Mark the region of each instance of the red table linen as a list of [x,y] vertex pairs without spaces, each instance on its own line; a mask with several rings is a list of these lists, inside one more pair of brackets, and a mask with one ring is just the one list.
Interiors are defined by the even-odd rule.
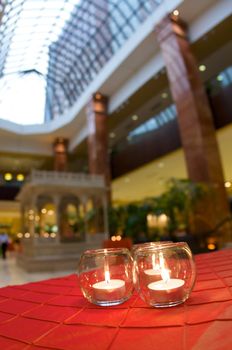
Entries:
[[0,289],[0,350],[7,350],[109,350],[167,350],[232,350],[232,250],[230,249],[196,256],[197,274],[197,280],[193,291],[189,299],[184,304],[170,308],[155,309],[145,304],[136,293],[126,303],[111,307],[102,307],[91,304],[83,297],[78,285],[78,278],[74,275],[21,285],[4,287]]

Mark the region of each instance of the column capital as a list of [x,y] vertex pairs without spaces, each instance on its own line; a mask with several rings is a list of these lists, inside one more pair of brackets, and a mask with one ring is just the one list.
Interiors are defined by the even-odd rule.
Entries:
[[66,138],[62,137],[58,137],[54,140],[53,144],[54,158],[54,170],[57,171],[66,171],[67,169],[67,157],[69,140]]
[[59,137],[55,138],[55,139],[53,143],[53,147],[54,151],[60,153],[60,152],[64,152],[64,151],[66,152],[68,147],[69,141],[67,138],[62,137]]
[[180,37],[183,38],[187,39],[188,26],[187,25],[178,15],[178,17],[171,14],[164,17],[155,27],[155,31],[157,34],[158,41],[161,42],[166,39],[167,36],[175,34]]
[[94,118],[92,117],[95,115],[106,115],[108,110],[108,97],[104,95],[103,95],[99,92],[95,92],[97,93],[93,94],[87,105],[86,111],[88,119]]

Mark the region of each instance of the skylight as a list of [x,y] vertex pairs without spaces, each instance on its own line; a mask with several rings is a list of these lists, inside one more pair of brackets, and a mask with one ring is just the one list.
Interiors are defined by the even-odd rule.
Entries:
[[[34,123],[46,121],[62,117],[78,99],[88,86],[99,73],[102,68],[140,26],[157,8],[164,0],[50,0],[0,0],[1,7],[0,12],[0,86],[1,90],[0,111],[0,118],[22,123]],[[33,105],[31,112],[24,110],[29,108],[29,105]],[[30,116],[29,121],[25,117],[27,112]],[[29,99],[33,100],[34,104],[29,103]],[[20,93],[25,92],[25,97]],[[32,84],[28,83],[31,78]],[[30,85],[29,90],[25,87]]]
[[10,76],[5,77],[0,80],[0,89],[1,93],[0,100],[0,118],[11,121],[15,123],[24,125],[37,124],[42,124],[44,121],[45,95],[46,86],[46,82],[43,77],[39,76],[35,73],[31,73],[30,75],[21,76],[17,74]]
[[65,24],[69,19],[75,5],[80,2],[77,0],[66,1],[62,0],[48,1],[40,0],[11,0],[6,3],[3,13],[2,22],[0,28],[0,36],[3,46],[0,55],[1,74],[0,85],[1,92],[0,101],[0,118],[21,124],[39,124],[44,122],[46,98],[46,79],[49,63],[49,47],[51,43],[57,41]]
[[172,120],[176,118],[177,114],[175,105],[173,104],[162,111],[155,116],[151,118],[133,130],[129,133],[128,138],[130,140],[135,137],[140,135],[157,129],[168,123]]

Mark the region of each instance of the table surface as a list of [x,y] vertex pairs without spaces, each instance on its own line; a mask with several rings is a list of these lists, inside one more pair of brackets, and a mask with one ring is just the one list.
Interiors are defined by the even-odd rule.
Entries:
[[99,307],[89,303],[82,295],[77,282],[77,276],[73,275],[15,286],[9,286],[0,289],[0,350],[44,350],[48,349],[71,350],[103,350],[107,349],[114,350],[135,350],[139,349],[144,350],[183,350],[232,350],[232,249],[195,256],[197,271],[197,280],[193,291],[189,299],[183,304],[172,308],[156,309],[146,305],[135,292],[130,300],[123,304],[112,307]]

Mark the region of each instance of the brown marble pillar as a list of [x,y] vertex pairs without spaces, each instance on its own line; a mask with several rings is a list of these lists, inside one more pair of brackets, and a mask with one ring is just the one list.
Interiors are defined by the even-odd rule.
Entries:
[[[177,110],[179,127],[189,178],[194,181],[208,183],[214,190],[215,196],[215,200],[208,213],[206,208],[202,214],[209,223],[209,228],[214,227],[226,217],[229,215],[229,208],[228,201],[224,185],[224,179],[221,161],[214,128],[212,114],[205,91],[204,86],[201,80],[196,60],[191,50],[187,35],[186,27],[177,17],[165,17],[158,25],[155,31],[162,53],[166,67],[171,91]],[[226,232],[223,237],[224,238],[230,234]]]
[[68,169],[67,159],[68,159],[67,155],[68,151],[68,140],[64,138],[60,137],[56,139],[53,144],[54,156],[54,170],[57,171],[67,171]]
[[106,186],[108,189],[108,198],[110,203],[111,192],[110,189],[110,171],[108,155],[108,148],[107,117],[108,98],[99,93],[95,93],[89,102],[86,109],[88,130],[88,152],[89,170],[90,174],[99,174],[104,176]]

